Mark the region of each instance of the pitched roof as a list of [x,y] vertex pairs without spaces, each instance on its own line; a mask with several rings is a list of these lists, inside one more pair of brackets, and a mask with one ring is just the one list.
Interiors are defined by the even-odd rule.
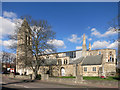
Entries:
[[70,60],[69,64],[77,64],[81,62],[82,62],[82,61],[84,57],[81,57],[75,60]]
[[102,55],[97,55],[95,56],[87,56],[83,61],[82,65],[98,65],[102,64]]

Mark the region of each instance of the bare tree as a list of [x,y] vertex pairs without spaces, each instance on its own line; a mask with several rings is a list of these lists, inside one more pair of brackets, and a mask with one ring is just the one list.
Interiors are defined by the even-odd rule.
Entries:
[[3,51],[2,54],[1,58],[2,57],[1,59],[3,60],[1,60],[3,64],[7,65],[6,66],[6,70],[7,68],[8,63],[10,65],[15,65],[15,61],[14,63],[15,59],[16,59],[14,54],[12,53],[10,53]]
[[[56,50],[56,48],[54,46],[47,43],[48,41],[54,39],[55,37],[55,31],[54,33],[51,29],[51,27],[46,20],[34,20],[30,18],[32,17],[26,17],[26,19],[24,19],[22,24],[21,27],[17,27],[15,31],[15,33],[16,34],[9,36],[11,40],[12,39],[16,40],[20,42],[20,40],[23,40],[21,44],[16,45],[10,48],[14,49],[12,48],[16,49],[17,47],[17,56],[20,56],[18,57],[17,58],[17,65],[19,61],[19,66],[21,63],[21,67],[24,68],[28,67],[32,69],[33,71],[33,78],[35,79],[37,75],[39,68],[41,65],[45,65],[46,62],[42,56],[47,52],[45,51],[55,52]],[[18,48],[19,46],[19,50]],[[20,52],[22,53],[19,53]]]

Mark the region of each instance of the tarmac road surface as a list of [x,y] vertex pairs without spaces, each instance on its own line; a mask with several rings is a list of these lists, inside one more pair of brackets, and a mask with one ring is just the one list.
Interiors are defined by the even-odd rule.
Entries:
[[[23,89],[27,90],[25,89],[32,90],[36,89],[39,90],[41,88],[45,88],[45,90],[47,89],[48,90],[52,89],[52,90],[56,88],[65,88],[67,89],[70,88],[68,89],[72,88],[70,89],[74,88],[78,88],[80,90],[95,90],[93,89],[97,90],[101,90],[101,88],[96,88],[92,86],[88,86],[78,85],[74,85],[62,84],[58,83],[50,82],[41,81],[41,80],[33,82],[25,80],[14,79],[7,77],[2,77],[2,82],[0,82],[0,85],[2,85],[2,90],[9,90],[7,89],[12,90],[19,90]],[[118,88],[112,88],[114,89],[110,88],[112,89],[107,88],[110,90],[118,90]],[[102,87],[102,90],[107,90],[106,88],[104,89]]]
[[70,85],[55,83],[53,83],[40,81],[35,82],[37,81],[34,82],[22,80],[14,79],[6,77],[3,77],[2,81],[2,85],[3,89],[9,89],[7,88],[12,89],[13,89],[17,90],[15,89],[19,90],[21,88],[32,88],[30,89],[35,88],[87,88],[84,86],[80,86]]

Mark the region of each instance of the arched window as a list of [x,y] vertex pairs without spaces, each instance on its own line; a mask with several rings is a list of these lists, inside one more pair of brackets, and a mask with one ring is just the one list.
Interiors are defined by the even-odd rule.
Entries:
[[30,35],[28,38],[28,45],[30,45]]
[[114,58],[112,52],[110,50],[109,55],[108,62],[114,62]]
[[66,63],[67,65],[67,61],[66,59]]
[[110,56],[110,62],[112,62],[112,56]]
[[64,64],[66,64],[66,60],[64,60]]
[[27,46],[27,35],[25,35],[25,43]]
[[64,63],[65,64],[67,64],[67,60],[65,58]]

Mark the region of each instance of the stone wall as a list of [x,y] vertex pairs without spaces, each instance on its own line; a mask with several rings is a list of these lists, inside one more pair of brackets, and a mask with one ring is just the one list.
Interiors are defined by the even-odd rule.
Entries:
[[104,71],[107,77],[108,76],[114,76],[116,73],[116,65],[114,63],[110,62],[106,63],[104,65]]
[[42,77],[41,77],[43,81],[55,82],[53,83],[57,82],[56,83],[68,84],[73,85],[78,85],[83,84],[81,85],[86,85],[91,86],[89,85],[94,85],[94,87],[102,86],[106,87],[110,87],[108,86],[113,87],[111,86],[116,87],[118,87],[118,81],[111,81],[107,80],[109,81],[105,80],[107,81],[103,80],[84,80],[79,77],[80,78],[62,78],[50,77],[47,75],[42,75]]
[[50,77],[46,74],[42,74],[41,76],[41,80],[46,81],[56,82],[63,83],[61,82],[68,83],[81,83],[79,82],[83,81],[82,76],[81,77],[79,76],[76,78],[62,78]]
[[[99,76],[100,75],[99,70],[100,72],[100,67],[103,67],[100,65],[87,65],[85,66],[84,65],[82,71],[83,69],[83,76]],[[84,71],[84,67],[88,67],[87,68],[87,71]],[[96,71],[93,71],[93,67],[96,67]]]
[[9,77],[9,78],[22,79],[31,79],[30,76],[26,76],[16,75],[15,76],[12,74],[4,74],[1,76]]

